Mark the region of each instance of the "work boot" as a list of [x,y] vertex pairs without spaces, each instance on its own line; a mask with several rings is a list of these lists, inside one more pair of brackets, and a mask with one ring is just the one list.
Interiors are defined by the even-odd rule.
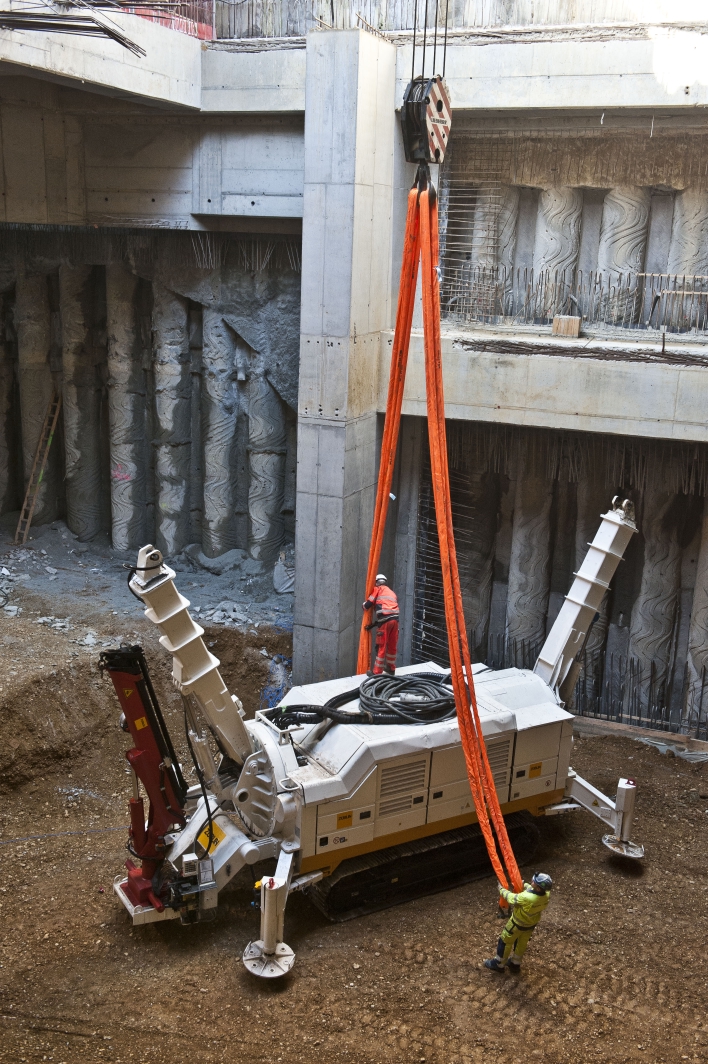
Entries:
[[496,957],[491,959],[486,959],[484,962],[484,967],[491,970],[496,972],[503,973],[505,967]]
[[387,666],[383,670],[385,675],[391,676],[395,676],[395,669],[392,669]]
[[512,962],[513,961],[508,961],[506,966],[512,974],[519,974],[521,970],[521,967],[520,963]]

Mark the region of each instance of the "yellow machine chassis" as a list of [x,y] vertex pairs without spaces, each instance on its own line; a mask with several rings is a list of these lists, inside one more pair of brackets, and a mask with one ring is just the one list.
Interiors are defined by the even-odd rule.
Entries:
[[[479,821],[475,812],[405,830],[397,833],[379,837],[369,842],[349,847],[333,856],[329,854],[325,855],[315,855],[302,859],[300,872],[322,871],[326,877],[331,875],[342,862],[348,859],[471,825]],[[537,817],[544,815],[544,808],[562,800],[565,790],[561,789],[550,793],[544,793],[504,804],[500,807],[504,815],[522,811],[526,811]]]

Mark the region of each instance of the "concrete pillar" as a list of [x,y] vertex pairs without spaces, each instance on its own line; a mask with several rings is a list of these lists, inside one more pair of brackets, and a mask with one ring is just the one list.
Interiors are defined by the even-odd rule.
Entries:
[[249,434],[248,438],[250,479],[248,504],[249,516],[249,547],[251,556],[266,563],[274,562],[282,543],[284,530],[283,509],[286,444],[285,420],[281,401],[263,372],[252,374],[249,383]]
[[515,494],[507,602],[506,635],[509,645],[510,660],[515,660],[518,665],[526,664],[532,666],[535,652],[543,642],[546,632],[546,620],[550,587],[550,515],[553,491],[552,481],[536,473],[528,459],[522,455],[519,460]]
[[598,273],[602,275],[602,282],[606,293],[602,300],[602,311],[607,322],[626,325],[635,321],[640,311],[639,291],[628,291],[628,285],[635,282],[629,275],[635,275],[643,271],[647,240],[649,214],[651,197],[648,189],[630,186],[622,186],[610,190],[604,199],[598,253]]
[[650,193],[648,189],[630,186],[622,186],[610,190],[604,199],[598,256],[598,271],[603,273],[614,284],[618,274],[639,273],[643,268],[650,203]]
[[233,474],[236,420],[238,413],[238,398],[236,393],[233,340],[220,312],[206,306],[203,311],[203,375],[202,379],[204,471],[203,548],[208,557],[216,557],[239,545],[234,514],[236,506],[236,482]]
[[[487,655],[487,647],[494,565],[494,550],[499,500],[497,480],[491,473],[474,473],[452,479],[453,511],[464,614],[469,636],[469,644],[472,661],[484,661]],[[455,520],[456,510],[460,516]]]
[[146,423],[146,386],[143,362],[143,348],[137,302],[138,279],[121,265],[109,265],[106,269],[106,283],[109,440],[111,508],[111,535],[114,548],[120,551],[134,551],[147,542],[148,526],[146,506],[147,448]]
[[513,294],[514,282],[514,264],[519,214],[520,192],[518,186],[507,186],[502,191],[502,199],[498,222],[498,264],[503,282],[503,300],[502,313],[507,314],[513,313],[510,301]]
[[667,269],[670,274],[707,276],[708,272],[708,192],[689,189],[676,194],[675,200]]
[[352,673],[355,664],[375,492],[377,367],[381,330],[388,326],[390,314],[391,225],[395,128],[395,47],[388,42],[359,30],[310,33],[307,40],[304,202],[296,533],[296,607],[294,631],[294,678],[301,683]]
[[190,542],[191,524],[189,487],[191,440],[191,361],[189,338],[187,301],[156,281],[153,285],[153,362],[156,422],[155,462],[156,500],[156,544],[165,555],[172,556],[178,553]]
[[688,691],[684,714],[685,723],[689,728],[695,727],[702,704],[705,708],[702,715],[704,720],[708,706],[708,500],[705,500],[701,528],[700,547],[697,561],[696,578],[689,626],[687,662],[688,666]]
[[579,252],[583,203],[583,197],[580,189],[569,187],[554,187],[541,190],[539,198],[533,262],[536,279],[542,272],[561,275],[565,273],[568,279],[577,265]]
[[[575,539],[575,570],[579,569],[587,553],[588,547],[597,532],[601,522],[601,515],[607,511],[611,504],[611,492],[606,486],[603,477],[591,473],[579,481],[577,488],[577,509]],[[600,694],[602,678],[598,671],[606,641],[609,624],[609,592],[605,592],[598,613],[591,627],[584,647],[584,658],[586,663],[584,684],[586,697],[590,699]]]
[[634,658],[640,671],[641,682],[627,693],[627,708],[633,713],[646,710],[648,704],[650,672],[654,663],[654,699],[658,702],[669,675],[673,636],[681,584],[681,552],[676,512],[677,495],[650,487],[644,493],[642,504],[641,529],[644,541],[644,560],[639,594],[634,604],[631,615],[628,652],[629,658]]
[[97,377],[92,332],[92,314],[91,265],[62,265],[59,272],[63,378],[63,403],[67,524],[80,541],[91,540],[101,529],[101,438],[100,427],[101,383]]
[[[49,361],[51,338],[51,325],[47,278],[45,274],[19,272],[17,280],[15,310],[15,325],[17,333],[24,479],[23,494],[29,480],[38,442],[53,389],[53,382]],[[33,523],[40,524],[57,518],[58,496],[56,478],[56,441],[54,441],[49,463],[40,487],[33,515]]]
[[426,419],[418,417],[403,417],[399,440],[397,508],[397,520],[395,536],[395,554],[393,586],[399,601],[400,615],[398,653],[398,662],[402,665],[411,663],[415,601],[416,549],[418,532],[419,494],[423,447],[423,436],[427,429]]
[[10,344],[6,338],[4,322],[2,322],[3,334],[0,340],[0,515],[12,509],[15,502],[14,498],[12,468],[13,463],[12,446],[13,427],[12,406],[15,372]]

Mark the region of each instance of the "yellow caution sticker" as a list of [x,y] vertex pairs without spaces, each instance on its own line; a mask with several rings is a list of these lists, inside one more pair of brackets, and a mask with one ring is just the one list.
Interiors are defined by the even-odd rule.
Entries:
[[225,838],[226,834],[216,821],[212,821],[212,832],[213,840],[210,847],[209,846],[209,824],[207,823],[204,829],[198,837],[197,841],[205,851],[209,847],[209,853],[213,852],[216,848]]
[[537,778],[541,776],[542,766],[542,762],[538,762],[530,765],[529,770],[529,778]]
[[135,728],[139,731],[143,729],[148,727],[148,723],[147,719],[144,715],[143,717],[139,718],[135,721]]
[[123,693],[126,699],[130,697],[131,696],[133,692],[133,688],[125,688],[127,689],[123,689]]
[[337,829],[347,828],[352,826],[353,818],[353,812],[351,811],[337,814]]

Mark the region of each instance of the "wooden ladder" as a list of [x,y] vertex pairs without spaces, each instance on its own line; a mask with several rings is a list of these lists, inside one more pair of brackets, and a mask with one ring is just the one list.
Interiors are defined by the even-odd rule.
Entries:
[[54,387],[38,441],[33,464],[14,540],[15,544],[22,544],[26,543],[37,499],[59,416],[62,402],[61,394]]

